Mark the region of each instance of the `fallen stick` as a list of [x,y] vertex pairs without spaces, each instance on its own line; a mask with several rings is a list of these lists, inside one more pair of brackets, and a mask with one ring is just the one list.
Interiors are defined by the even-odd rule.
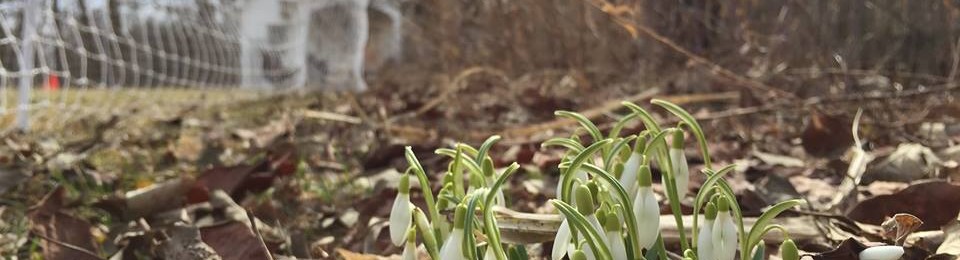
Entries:
[[[498,207],[494,209],[502,237],[506,242],[521,244],[539,243],[553,240],[557,230],[562,222],[559,214],[544,214],[524,213]],[[798,241],[807,241],[823,237],[814,226],[814,219],[809,217],[776,218],[772,223],[784,226],[790,233],[792,239]],[[660,215],[661,235],[666,243],[678,243],[680,239],[680,231],[677,226],[673,215]],[[771,231],[764,236],[764,242],[776,244],[782,242],[783,236],[777,231]],[[690,223],[692,223],[692,216],[682,216],[685,224],[683,232],[687,234],[692,234]],[[756,218],[744,218],[745,229],[749,230],[757,220]]]

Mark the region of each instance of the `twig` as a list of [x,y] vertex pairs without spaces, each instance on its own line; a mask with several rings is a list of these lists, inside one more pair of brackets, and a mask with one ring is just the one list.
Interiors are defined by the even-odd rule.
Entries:
[[32,231],[30,233],[50,242],[79,252],[88,255],[97,259],[104,259],[95,253],[88,250],[84,248],[74,245],[63,242],[49,237],[39,233],[40,232]]
[[270,251],[266,245],[262,237],[262,235],[257,226],[256,222],[256,218],[255,218],[250,210],[246,210],[246,214],[251,225],[251,228],[256,236],[261,247],[267,255],[269,259],[270,260],[275,260]]
[[302,116],[308,118],[325,120],[342,122],[352,124],[361,124],[362,120],[361,118],[330,112],[314,110],[307,109],[302,111]]
[[642,33],[658,42],[679,53],[687,57],[693,64],[705,66],[711,74],[734,81],[736,85],[747,89],[768,91],[780,96],[792,99],[797,97],[792,93],[772,87],[761,82],[747,78],[729,70],[681,46],[669,38],[646,26],[642,25],[624,17],[623,14],[628,12],[614,10],[623,10],[605,0],[586,0],[596,7],[608,14],[616,22],[626,29],[634,38],[638,37],[637,32]]

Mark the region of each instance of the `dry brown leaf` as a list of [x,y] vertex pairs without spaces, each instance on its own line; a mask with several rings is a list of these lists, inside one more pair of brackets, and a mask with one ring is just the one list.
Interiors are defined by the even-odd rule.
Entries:
[[960,215],[958,218],[946,225],[942,228],[945,235],[945,239],[936,252],[938,255],[941,254],[951,255],[955,257],[960,256]]
[[44,259],[99,259],[97,255],[99,251],[97,244],[91,233],[92,224],[61,211],[63,204],[65,188],[59,187],[45,196],[37,205],[32,208],[28,214],[32,233],[42,238],[41,243]]
[[925,222],[919,230],[932,230],[937,229],[955,219],[960,209],[960,186],[941,181],[918,182],[895,194],[878,196],[861,202],[848,212],[847,216],[852,219],[861,222],[876,225],[880,225],[887,217],[899,213],[906,213],[913,214]]
[[902,213],[898,213],[891,218],[884,222],[881,226],[884,230],[883,237],[896,241],[898,245],[902,245],[903,240],[908,235],[917,230],[923,223],[920,219],[913,215]]

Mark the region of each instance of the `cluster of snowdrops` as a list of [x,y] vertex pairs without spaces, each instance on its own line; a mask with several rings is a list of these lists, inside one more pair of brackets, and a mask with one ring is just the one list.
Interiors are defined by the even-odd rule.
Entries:
[[[776,229],[785,237],[780,247],[780,257],[786,260],[800,259],[797,247],[785,229],[771,221],[780,213],[800,204],[801,200],[786,200],[768,208],[749,230],[745,229],[742,215],[731,188],[723,177],[734,169],[733,165],[713,169],[702,129],[690,114],[678,106],[662,100],[652,100],[653,104],[665,109],[680,119],[676,127],[664,128],[647,111],[633,103],[622,103],[632,112],[622,117],[605,136],[595,124],[583,116],[573,112],[559,111],[555,115],[576,120],[589,136],[593,143],[585,144],[575,135],[569,138],[555,138],[544,142],[543,146],[559,146],[568,150],[559,165],[560,173],[556,197],[549,202],[556,208],[563,220],[556,234],[551,253],[552,259],[668,259],[660,228],[660,207],[652,188],[651,166],[655,165],[661,174],[665,195],[676,223],[684,259],[715,260],[733,260],[740,251],[740,259],[761,259],[763,254],[763,236]],[[402,259],[417,259],[418,236],[431,259],[526,259],[519,246],[503,243],[493,208],[507,206],[501,187],[520,166],[515,163],[503,169],[496,170],[488,151],[500,138],[494,135],[477,149],[461,143],[450,149],[438,149],[436,153],[451,157],[440,191],[433,193],[426,173],[410,148],[406,149],[406,158],[410,166],[402,176],[390,218],[390,236],[394,245],[403,247]],[[688,195],[689,170],[683,150],[689,135],[697,141],[704,160],[706,180],[695,195],[694,212],[702,213],[692,219],[692,234],[686,234],[679,201]],[[869,248],[860,254],[860,260],[898,259],[904,250],[894,245]],[[410,178],[418,179],[426,205],[426,212],[410,203]],[[646,130],[634,135],[620,136],[623,128],[634,120],[640,120]],[[455,213],[452,223],[439,212],[451,209]],[[484,238],[485,243],[478,242],[478,237]]]

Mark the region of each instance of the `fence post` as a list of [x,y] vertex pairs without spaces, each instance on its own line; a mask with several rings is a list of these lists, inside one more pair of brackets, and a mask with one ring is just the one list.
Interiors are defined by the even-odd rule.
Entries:
[[31,94],[33,86],[33,75],[35,54],[33,41],[38,32],[38,25],[41,12],[42,0],[27,0],[23,6],[23,29],[21,33],[20,73],[19,83],[18,98],[17,127],[22,131],[28,131],[30,126],[30,121],[29,114]]

